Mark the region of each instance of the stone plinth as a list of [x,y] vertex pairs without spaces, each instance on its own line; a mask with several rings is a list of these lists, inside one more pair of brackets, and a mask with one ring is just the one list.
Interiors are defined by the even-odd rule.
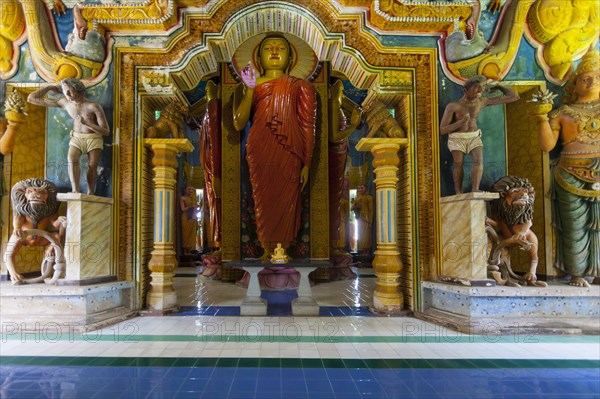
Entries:
[[513,334],[518,330],[524,333],[555,334],[574,334],[591,333],[598,334],[600,330],[600,286],[594,285],[590,288],[573,287],[566,284],[553,283],[546,287],[508,287],[504,286],[484,287],[465,287],[434,282],[422,282],[423,312],[416,315],[436,323],[450,326],[464,333],[482,333],[494,336],[498,334]]
[[132,282],[116,282],[84,286],[57,286],[41,284],[23,285],[15,286],[8,282],[0,282],[0,310],[3,332],[8,335],[22,331],[48,331],[49,334],[58,330],[65,332],[76,332],[98,328],[121,321],[134,315],[133,304],[134,287]]
[[62,284],[77,284],[81,285],[98,283],[112,278],[113,272],[112,264],[113,258],[112,239],[112,199],[78,193],[58,194],[58,201],[67,202],[67,225],[64,252],[66,263],[65,281],[61,281]]
[[441,278],[446,281],[453,281],[460,282],[466,285],[480,285],[493,284],[492,280],[487,280],[487,237],[485,231],[486,209],[486,202],[499,198],[497,193],[474,192],[440,198],[442,221],[442,265]]

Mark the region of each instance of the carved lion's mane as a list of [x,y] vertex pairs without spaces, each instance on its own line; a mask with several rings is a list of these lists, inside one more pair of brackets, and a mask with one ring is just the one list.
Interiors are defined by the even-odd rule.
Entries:
[[496,193],[509,195],[508,193],[511,189],[523,187],[529,189],[529,198],[526,205],[515,205],[507,203],[506,196],[501,195],[499,199],[491,201],[491,214],[492,218],[502,221],[508,225],[512,225],[523,224],[533,219],[535,194],[534,189],[528,179],[515,176],[504,176],[493,184],[491,191]]
[[[34,228],[37,228],[37,224],[44,219],[55,214],[58,210],[60,204],[57,199],[57,188],[52,182],[37,178],[31,178],[17,182],[12,188],[11,193],[11,199],[13,206],[13,214],[20,216],[25,216],[33,221]],[[48,198],[45,205],[31,205],[25,195],[26,189],[30,187],[43,188],[48,191]]]

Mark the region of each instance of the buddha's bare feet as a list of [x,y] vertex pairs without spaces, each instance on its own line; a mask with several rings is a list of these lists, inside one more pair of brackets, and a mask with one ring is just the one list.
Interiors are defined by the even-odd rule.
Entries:
[[569,284],[570,285],[579,287],[590,288],[590,286],[588,282],[583,277],[573,276],[570,281]]

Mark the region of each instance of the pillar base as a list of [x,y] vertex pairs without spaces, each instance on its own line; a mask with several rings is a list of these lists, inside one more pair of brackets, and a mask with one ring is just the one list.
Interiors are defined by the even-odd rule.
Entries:
[[175,292],[169,293],[163,293],[153,294],[151,291],[148,295],[147,300],[148,308],[152,311],[159,311],[164,312],[170,309],[174,308],[178,308],[177,301],[177,296]]
[[387,315],[396,315],[400,313],[404,312],[404,300],[401,296],[388,298],[379,297],[376,292],[373,298],[373,305],[369,308],[373,313]]

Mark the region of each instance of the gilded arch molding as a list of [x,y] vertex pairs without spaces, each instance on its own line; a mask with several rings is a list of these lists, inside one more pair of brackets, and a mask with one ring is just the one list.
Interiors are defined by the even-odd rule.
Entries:
[[[119,194],[118,225],[120,276],[131,277],[136,257],[134,238],[135,230],[136,183],[129,177],[136,176],[135,155],[140,146],[140,133],[135,121],[138,72],[155,67],[170,69],[173,80],[183,87],[192,87],[193,81],[183,75],[187,63],[193,64],[200,75],[201,67],[210,71],[212,63],[205,62],[213,49],[221,49],[222,54],[212,55],[214,63],[223,60],[235,50],[227,45],[228,37],[232,44],[241,43],[256,30],[243,28],[249,15],[264,17],[268,27],[268,15],[284,16],[281,21],[296,21],[306,29],[298,33],[294,24],[275,25],[270,29],[301,35],[320,55],[324,49],[340,56],[336,69],[346,73],[358,87],[376,87],[387,90],[395,86],[413,96],[414,100],[412,140],[417,172],[413,178],[416,191],[411,195],[419,202],[412,219],[419,221],[417,227],[419,268],[425,276],[435,273],[436,257],[439,251],[435,240],[438,190],[437,141],[437,87],[436,49],[424,49],[385,47],[365,29],[364,14],[356,14],[342,18],[319,1],[269,2],[247,0],[239,2],[225,2],[209,16],[205,13],[199,16],[185,14],[183,30],[177,33],[168,50],[155,50],[136,48],[118,48],[116,54],[116,97],[115,126],[118,130],[119,147],[115,156],[119,161],[114,183],[115,192]],[[380,91],[371,89],[372,96]],[[357,67],[359,76],[351,69]],[[230,34],[241,35],[231,38]]]

